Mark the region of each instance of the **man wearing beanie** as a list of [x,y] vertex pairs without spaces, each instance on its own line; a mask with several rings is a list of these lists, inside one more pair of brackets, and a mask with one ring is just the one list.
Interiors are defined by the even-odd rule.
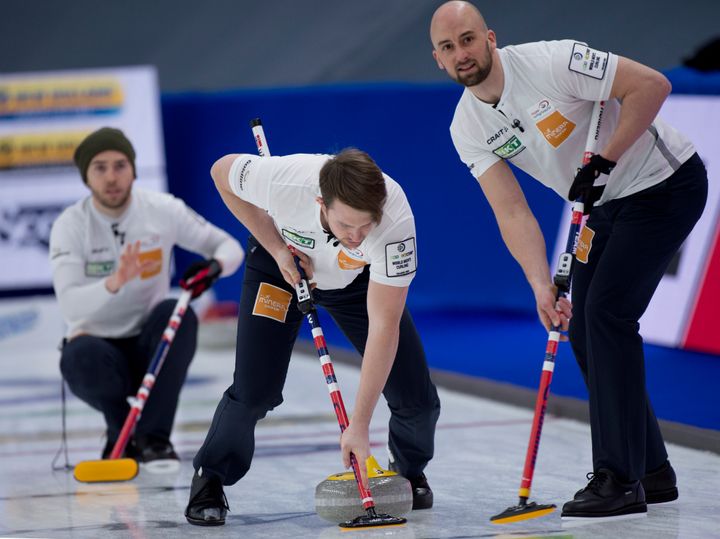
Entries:
[[[60,365],[62,375],[75,395],[104,415],[107,431],[107,442],[101,456],[109,456],[129,410],[127,398],[136,394],[176,302],[166,298],[169,291],[171,253],[174,244],[202,255],[205,259],[191,264],[180,283],[193,291],[196,298],[218,278],[234,273],[244,259],[244,250],[234,238],[205,220],[172,195],[132,188],[136,173],[134,148],[121,130],[105,127],[90,134],[75,150],[74,160],[91,194],[64,210],[53,225],[50,238],[50,252],[54,288],[67,329]],[[190,307],[185,315],[125,454],[143,463],[177,460],[170,438],[180,390],[196,348],[197,318]]]

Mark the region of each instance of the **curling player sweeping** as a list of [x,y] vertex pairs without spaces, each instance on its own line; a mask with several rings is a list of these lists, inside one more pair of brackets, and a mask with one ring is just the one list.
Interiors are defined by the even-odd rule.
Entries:
[[[435,427],[441,407],[429,374],[421,342],[404,302],[417,267],[417,247],[413,214],[401,188],[363,151],[349,149],[334,155],[297,154],[277,157],[236,154],[224,156],[213,165],[211,174],[226,205],[250,231],[248,255],[240,303],[234,382],[223,395],[204,443],[194,460],[195,472],[185,516],[190,523],[198,525],[223,525],[228,507],[222,485],[232,485],[246,474],[253,460],[255,423],[282,402],[282,391],[292,350],[304,315],[297,309],[296,286],[302,279],[288,245],[294,246],[301,267],[312,284],[315,303],[325,308],[363,357],[360,383],[349,424],[341,436],[342,461],[347,468],[354,454],[363,487],[369,486],[365,464],[369,454],[369,424],[381,391],[390,406],[389,444],[399,473],[411,481],[416,509],[432,507],[432,493],[422,470],[433,456]],[[367,525],[384,524],[380,521],[367,521]]]

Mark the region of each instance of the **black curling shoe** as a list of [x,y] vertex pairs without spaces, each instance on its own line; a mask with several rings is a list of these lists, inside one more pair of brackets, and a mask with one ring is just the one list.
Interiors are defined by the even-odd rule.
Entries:
[[219,526],[225,524],[225,518],[229,507],[223,489],[221,480],[217,477],[204,477],[195,472],[191,485],[189,502],[185,512],[185,516],[188,522],[194,525],[205,526]]
[[653,471],[646,474],[641,480],[645,492],[647,504],[653,504],[669,502],[677,499],[679,494],[676,484],[676,473],[667,459],[662,466]]
[[433,493],[427,481],[425,474],[424,473],[417,477],[409,480],[411,484],[413,496],[413,501],[412,510],[419,510],[428,509],[433,506]]
[[411,485],[413,497],[413,501],[412,510],[419,510],[432,508],[434,499],[433,493],[427,481],[425,474],[423,473],[414,478],[407,477],[400,473],[396,466],[395,462],[389,462],[388,467],[389,470],[397,473],[407,478]]
[[561,517],[566,519],[581,518],[595,518],[614,517],[624,515],[647,513],[647,507],[644,490],[640,481],[624,483],[618,480],[612,471],[607,469],[601,469],[594,473],[587,474],[589,481],[588,485],[576,493],[574,499],[564,504]]

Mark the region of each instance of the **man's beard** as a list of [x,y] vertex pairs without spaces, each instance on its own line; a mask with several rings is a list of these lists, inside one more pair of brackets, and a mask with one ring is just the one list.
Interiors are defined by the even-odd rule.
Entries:
[[487,53],[488,61],[486,65],[482,67],[476,60],[476,64],[478,68],[476,72],[465,74],[457,74],[456,79],[455,80],[466,87],[470,87],[475,86],[483,82],[489,75],[492,69],[493,64],[493,60],[488,43],[487,48]]
[[131,191],[128,189],[119,199],[113,200],[112,198],[108,197],[101,193],[95,192],[95,198],[100,205],[107,209],[113,210],[118,209],[124,207],[127,203],[131,195]]

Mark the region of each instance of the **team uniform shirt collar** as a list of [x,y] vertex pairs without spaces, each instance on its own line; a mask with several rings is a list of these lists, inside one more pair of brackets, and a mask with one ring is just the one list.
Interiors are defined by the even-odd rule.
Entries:
[[113,225],[119,228],[124,224],[131,220],[136,205],[136,198],[134,194],[131,197],[129,205],[119,217],[113,217],[106,214],[99,210],[94,203],[91,196],[87,200],[87,204],[89,209],[89,213],[93,216],[94,219],[98,220],[105,225],[113,227]]

